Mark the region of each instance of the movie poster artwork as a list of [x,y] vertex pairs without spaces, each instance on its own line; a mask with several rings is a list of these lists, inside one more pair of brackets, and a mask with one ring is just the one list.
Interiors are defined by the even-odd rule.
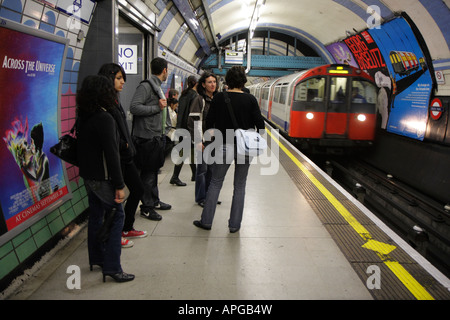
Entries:
[[62,162],[50,153],[49,148],[58,142],[58,107],[61,69],[63,65],[66,44],[53,41],[9,28],[0,26],[0,104],[1,111],[0,124],[0,202],[2,214],[0,218],[0,236],[14,229],[38,214],[46,212],[68,195],[70,196]]

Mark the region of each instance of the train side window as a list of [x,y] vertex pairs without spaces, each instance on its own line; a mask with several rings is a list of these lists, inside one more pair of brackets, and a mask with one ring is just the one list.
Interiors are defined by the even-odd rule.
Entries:
[[263,94],[262,96],[263,100],[268,100],[269,96],[269,87],[264,87],[263,90]]
[[318,77],[316,78],[311,78],[298,84],[295,89],[294,96],[294,101],[313,102],[320,102],[324,100],[325,88],[325,78]]
[[376,102],[377,96],[376,87],[371,83],[367,81],[361,80],[353,80],[352,83],[352,103],[361,103],[359,104],[366,103],[375,104]]
[[282,86],[280,92],[279,103],[284,105],[286,102],[287,93],[287,89],[288,87],[286,86]]
[[274,102],[278,103],[279,101],[280,86],[276,86],[274,91],[273,102]]

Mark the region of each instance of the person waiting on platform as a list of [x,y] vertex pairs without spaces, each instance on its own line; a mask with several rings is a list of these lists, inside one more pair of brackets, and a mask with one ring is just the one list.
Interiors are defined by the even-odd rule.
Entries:
[[130,111],[133,116],[132,136],[137,150],[138,166],[141,179],[144,185],[144,194],[141,200],[141,216],[151,220],[159,221],[163,218],[154,209],[167,210],[171,209],[171,205],[162,202],[159,197],[158,180],[158,172],[164,163],[165,149],[165,137],[167,125],[169,120],[164,110],[167,106],[167,100],[161,88],[162,83],[168,79],[168,64],[165,59],[158,57],[151,61],[150,65],[152,74],[150,78],[140,83],[135,92],[130,104]]
[[188,128],[194,145],[196,169],[195,186],[195,202],[203,207],[211,177],[209,167],[203,159],[203,151],[205,147],[205,141],[203,141],[203,134],[206,129],[205,124],[206,119],[210,106],[211,101],[217,89],[217,77],[214,73],[204,72],[199,80],[197,88],[198,95],[192,104],[188,119]]
[[175,144],[174,139],[176,128],[177,117],[178,101],[179,92],[175,89],[170,89],[169,92],[167,102],[168,105],[165,110],[167,116],[170,120],[170,125],[166,129],[166,145],[165,152],[166,156],[170,153],[172,149]]
[[[124,212],[122,204],[125,197],[125,185],[121,168],[119,148],[120,135],[115,121],[109,110],[115,107],[117,95],[111,80],[106,77],[97,75],[86,77],[76,95],[77,111],[77,136],[78,142],[77,155],[79,163],[80,175],[84,180],[88,193],[89,211],[88,234],[88,244],[89,262],[92,269],[95,264],[103,268],[103,282],[108,275],[118,282],[130,281],[134,279],[134,275],[123,272],[120,261],[122,228],[124,220]],[[105,239],[99,239],[98,235],[105,217],[112,222]]]
[[[196,76],[188,76],[186,88],[182,92],[179,99],[177,119],[177,123],[176,128],[186,130],[188,129],[187,124],[190,111],[192,103],[197,96],[197,88],[198,82]],[[179,177],[184,161],[188,157],[190,157],[190,166],[192,174],[191,181],[195,181],[196,170],[196,166],[194,162],[193,149],[193,145],[191,145],[191,150],[190,154],[183,154],[183,150],[180,150],[179,161],[174,164],[174,169],[173,174],[170,180],[170,184],[179,185],[184,183],[180,181]],[[179,136],[180,143],[184,136]]]
[[148,235],[147,231],[134,230],[135,215],[137,208],[144,191],[144,187],[140,179],[138,170],[134,162],[134,158],[136,150],[132,141],[126,118],[126,114],[120,102],[119,94],[123,89],[124,84],[126,81],[126,74],[122,66],[114,63],[106,63],[100,69],[98,74],[103,75],[109,78],[113,81],[115,90],[117,94],[115,107],[108,110],[113,116],[116,121],[120,135],[120,141],[119,148],[122,171],[125,183],[129,191],[129,195],[124,207],[125,215],[122,238],[122,247],[125,248],[133,246],[133,242],[128,238],[142,238]]
[[[226,73],[226,82],[229,87],[227,93],[223,92],[217,93],[213,99],[206,120],[206,129],[214,128],[220,131],[223,137],[227,136],[226,131],[235,129],[225,101],[225,94],[228,94],[239,128],[245,129],[256,128],[263,131],[265,126],[257,100],[253,95],[244,93],[241,89],[247,81],[244,68],[240,66],[234,66]],[[200,220],[196,220],[192,223],[197,227],[207,230],[211,229],[220,192],[227,172],[233,160],[226,156],[232,154],[235,161],[234,186],[230,217],[228,223],[229,231],[233,233],[240,230],[244,207],[246,182],[251,159],[246,159],[245,163],[240,163],[243,161],[236,161],[237,157],[236,146],[233,139],[231,142],[224,143],[221,149],[216,149],[216,158],[218,152],[221,152],[223,161],[219,163],[214,162],[211,166],[212,177],[208,190],[205,203]]]

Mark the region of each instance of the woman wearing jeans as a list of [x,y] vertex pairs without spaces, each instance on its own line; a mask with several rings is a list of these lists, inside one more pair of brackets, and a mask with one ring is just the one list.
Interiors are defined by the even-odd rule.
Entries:
[[144,187],[141,181],[138,170],[134,162],[134,158],[136,150],[133,144],[127,122],[125,113],[120,102],[119,95],[126,81],[126,74],[122,66],[114,63],[106,63],[100,69],[98,74],[108,77],[113,81],[116,94],[116,101],[113,108],[108,110],[116,121],[117,126],[120,134],[119,147],[123,178],[129,191],[129,195],[124,207],[125,217],[122,235],[122,248],[132,247],[134,243],[128,238],[142,238],[148,235],[147,231],[134,230],[135,214],[141,198],[144,192]]
[[[201,219],[193,222],[194,225],[205,230],[210,230],[212,225],[219,196],[226,174],[233,160],[235,160],[234,186],[232,203],[228,225],[231,234],[240,230],[243,214],[246,182],[251,159],[237,161],[236,145],[228,141],[216,152],[221,152],[221,155],[215,155],[215,158],[222,156],[223,162],[211,164],[212,177],[208,190]],[[242,89],[247,81],[244,68],[239,66],[234,66],[226,73],[226,82],[229,88],[227,92],[238,124],[239,128],[244,129],[256,128],[261,129],[265,128],[264,122],[256,98],[250,94],[242,92]],[[216,94],[212,100],[208,114],[206,118],[206,129],[213,128],[221,132],[223,139],[227,136],[227,130],[235,131],[223,92]]]
[[[120,135],[114,117],[107,111],[114,106],[116,95],[112,81],[105,76],[88,76],[83,82],[76,96],[77,110],[78,117],[77,121],[78,157],[80,172],[80,176],[84,179],[86,188],[88,192],[89,210],[88,235],[88,244],[89,262],[91,266],[98,265],[103,269],[103,282],[108,275],[118,282],[133,281],[134,275],[124,273],[121,267],[120,259],[121,253],[121,238],[124,219],[123,203],[125,196],[124,188],[125,186],[120,163],[119,144]],[[98,236],[104,220],[108,215],[111,219],[112,223],[106,238],[100,240]]]

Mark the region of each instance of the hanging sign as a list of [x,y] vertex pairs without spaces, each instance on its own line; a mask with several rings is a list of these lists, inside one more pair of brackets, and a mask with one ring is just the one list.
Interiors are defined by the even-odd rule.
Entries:
[[123,67],[126,74],[138,74],[138,46],[136,45],[119,45],[119,49],[118,58],[119,64]]

